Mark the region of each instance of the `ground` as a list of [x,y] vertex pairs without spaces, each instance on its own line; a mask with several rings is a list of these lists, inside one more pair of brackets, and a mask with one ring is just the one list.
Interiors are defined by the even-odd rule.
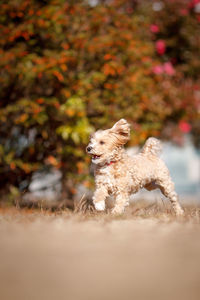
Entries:
[[77,213],[67,210],[53,212],[40,210],[0,209],[0,287],[2,300],[14,299],[27,300],[53,299],[64,300],[133,299],[158,299],[195,300],[200,298],[200,209],[196,207],[185,207],[185,217],[177,219],[173,214],[169,206],[139,202],[132,205],[123,216],[115,217],[105,213]]

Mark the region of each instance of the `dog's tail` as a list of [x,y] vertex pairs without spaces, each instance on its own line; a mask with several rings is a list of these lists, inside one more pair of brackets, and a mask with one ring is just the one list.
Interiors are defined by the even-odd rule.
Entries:
[[151,137],[147,139],[146,143],[145,143],[141,152],[142,153],[146,155],[150,154],[155,156],[159,156],[161,154],[162,150],[162,146],[161,142],[158,139]]

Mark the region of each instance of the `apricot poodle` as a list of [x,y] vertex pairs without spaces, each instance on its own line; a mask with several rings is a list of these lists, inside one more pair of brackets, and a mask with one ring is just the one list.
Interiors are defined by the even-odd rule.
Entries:
[[86,149],[87,153],[92,156],[92,161],[95,165],[95,179],[96,189],[93,198],[93,202],[96,210],[102,211],[105,210],[105,200],[110,195],[114,196],[115,200],[115,205],[111,212],[115,214],[122,214],[126,206],[129,205],[129,198],[130,194],[136,193],[139,189],[144,188],[151,190],[159,188],[164,195],[170,200],[176,215],[183,215],[183,210],[178,201],[178,196],[174,189],[174,184],[169,174],[168,169],[163,161],[158,157],[162,149],[160,141],[157,139],[152,137],[148,138],[143,148],[140,153],[131,157],[127,154],[124,148],[124,144],[130,139],[130,126],[125,119],[121,119],[112,128],[105,130],[99,130],[92,134],[90,141]]

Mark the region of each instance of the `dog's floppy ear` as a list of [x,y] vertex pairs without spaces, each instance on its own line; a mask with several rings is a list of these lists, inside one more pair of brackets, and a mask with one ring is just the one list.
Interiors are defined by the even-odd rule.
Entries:
[[110,130],[116,137],[117,138],[117,142],[121,145],[125,144],[130,138],[130,124],[124,119],[120,119],[119,121],[114,124],[114,125]]

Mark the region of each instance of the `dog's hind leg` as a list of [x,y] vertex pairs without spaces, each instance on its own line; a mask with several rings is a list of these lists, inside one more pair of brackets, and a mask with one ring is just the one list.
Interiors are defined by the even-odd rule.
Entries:
[[174,189],[174,184],[171,179],[169,175],[168,177],[164,179],[160,179],[156,180],[156,183],[160,189],[164,196],[165,196],[169,199],[176,214],[177,215],[183,215],[184,212],[180,205],[179,201],[178,200],[178,196]]

